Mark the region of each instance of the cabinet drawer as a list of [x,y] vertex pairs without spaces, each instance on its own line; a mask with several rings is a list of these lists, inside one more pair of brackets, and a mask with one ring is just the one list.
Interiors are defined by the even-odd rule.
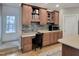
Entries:
[[43,43],[45,41],[49,41],[49,39],[43,39]]
[[43,41],[44,41],[47,40],[45,41],[49,40],[49,33],[44,33],[43,37]]
[[48,41],[44,41],[43,44],[43,46],[49,45],[51,43]]
[[32,42],[32,38],[31,37],[27,37],[22,39],[22,44],[25,45],[33,43]]

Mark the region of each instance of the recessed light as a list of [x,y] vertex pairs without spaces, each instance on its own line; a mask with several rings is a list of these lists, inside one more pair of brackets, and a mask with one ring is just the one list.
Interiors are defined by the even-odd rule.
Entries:
[[57,4],[56,7],[59,7],[59,4]]

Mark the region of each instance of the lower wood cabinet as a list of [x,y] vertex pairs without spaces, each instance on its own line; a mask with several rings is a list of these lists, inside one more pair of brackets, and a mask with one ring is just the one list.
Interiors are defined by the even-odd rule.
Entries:
[[49,37],[49,33],[44,33],[43,36],[43,46],[49,45],[50,43]]
[[50,44],[53,44],[55,41],[55,32],[50,32],[50,37],[49,41],[50,39]]
[[55,32],[51,31],[53,32],[48,32],[43,34],[43,46],[45,46],[59,42],[58,41],[58,39],[62,38],[62,31],[57,31]]
[[[62,31],[56,31],[54,32],[52,31],[50,32],[43,33],[43,38],[42,42],[43,46],[45,46],[59,42],[58,41],[58,39],[62,38],[62,34],[63,36]],[[21,42],[21,49],[23,53],[28,51],[32,50],[32,37],[28,36],[29,37],[22,37]]]
[[63,31],[59,31],[59,38],[60,40],[63,36]]
[[57,32],[55,32],[55,39],[54,43],[57,43],[59,38],[59,31]]
[[79,56],[79,49],[74,48],[70,46],[63,44],[62,45],[62,56]]
[[21,40],[21,49],[23,53],[28,51],[32,50],[32,38],[30,37],[23,37]]
[[53,44],[58,42],[59,36],[59,31],[55,32],[51,32],[50,34],[50,38],[49,41],[50,39],[50,44]]

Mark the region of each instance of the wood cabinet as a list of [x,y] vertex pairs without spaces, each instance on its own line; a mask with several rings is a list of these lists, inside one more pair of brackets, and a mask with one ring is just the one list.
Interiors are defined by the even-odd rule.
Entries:
[[42,25],[47,24],[48,20],[48,15],[47,10],[43,9],[39,9],[39,14],[40,24]]
[[21,40],[21,48],[23,53],[28,51],[32,50],[32,38],[30,37],[23,37]]
[[74,48],[70,46],[63,44],[62,45],[62,56],[79,56],[79,49]]
[[63,36],[63,31],[61,31],[57,34],[59,34],[59,38],[60,40]]
[[59,33],[60,31],[56,32],[55,33],[55,39],[54,43],[57,43],[59,38]]
[[51,12],[51,17],[52,17],[50,21],[52,23],[59,24],[59,11],[54,10],[56,11]]
[[50,32],[50,44],[53,44],[55,41],[55,32]]
[[51,32],[44,33],[43,36],[43,46],[45,46],[59,42],[58,41],[58,39],[62,38],[62,31],[54,31],[56,32],[51,31]]
[[22,23],[23,25],[27,25],[31,24],[32,16],[32,7],[27,5],[22,5]]
[[49,45],[50,43],[50,39],[49,41],[50,37],[49,39],[49,33],[44,33],[43,36],[43,46]]
[[48,14],[46,8],[43,8],[36,6],[26,4],[22,4],[22,23],[23,25],[27,25],[31,24],[31,22],[37,23],[38,22],[42,25],[43,25],[47,24],[48,20]]
[[59,31],[57,32],[51,32],[50,35],[50,44],[53,44],[58,42],[59,36]]
[[[58,39],[62,38],[62,31],[56,31],[54,32],[53,31],[49,32],[43,33],[43,38],[42,42],[43,46],[45,46],[53,44],[58,42]],[[32,50],[32,37],[30,36],[26,37],[22,37],[21,42],[21,48],[23,53],[28,51]]]

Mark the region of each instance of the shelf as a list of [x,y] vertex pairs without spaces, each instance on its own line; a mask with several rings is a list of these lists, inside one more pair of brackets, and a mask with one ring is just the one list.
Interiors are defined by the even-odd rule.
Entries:
[[46,22],[49,23],[53,23],[50,21]]
[[32,15],[40,15],[37,13],[32,13]]
[[30,22],[35,23],[39,23],[41,21],[39,20],[33,20]]

